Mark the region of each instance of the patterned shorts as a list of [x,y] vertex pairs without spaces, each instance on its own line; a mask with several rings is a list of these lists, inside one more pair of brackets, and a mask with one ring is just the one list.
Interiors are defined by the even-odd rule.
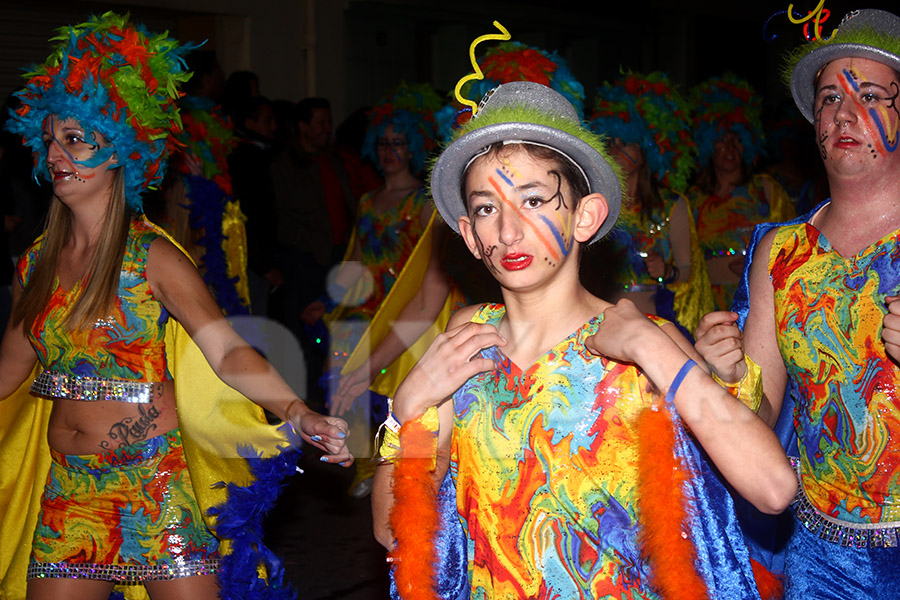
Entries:
[[205,525],[195,498],[183,451],[180,431],[176,429],[142,442],[94,455],[64,455],[51,450],[52,462],[42,499],[27,578],[64,577],[135,583],[146,580],[162,580],[214,573],[219,565],[218,543]]

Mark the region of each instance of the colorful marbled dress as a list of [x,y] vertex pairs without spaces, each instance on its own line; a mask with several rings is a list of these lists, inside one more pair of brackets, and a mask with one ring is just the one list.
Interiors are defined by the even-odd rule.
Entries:
[[790,378],[796,389],[794,416],[800,454],[802,485],[811,503],[822,512],[839,519],[856,523],[900,521],[900,369],[886,354],[881,336],[886,297],[900,293],[900,232],[895,232],[850,258],[841,256],[815,227],[807,223],[778,229],[768,263],[775,293],[777,340]]
[[[752,176],[748,184],[735,188],[727,198],[707,194],[696,186],[687,191],[697,228],[697,233],[705,258],[709,260],[717,257],[744,256],[755,224],[771,221],[783,221],[795,216],[793,206],[783,188],[770,175],[759,174]],[[728,310],[738,285],[737,274],[733,283],[713,283],[713,293],[717,310]],[[766,187],[772,189],[772,197],[766,199]]]
[[[657,598],[648,586],[648,570],[640,556],[636,507],[637,455],[634,424],[637,415],[653,401],[648,381],[637,369],[591,355],[584,347],[584,340],[596,331],[600,317],[585,324],[524,372],[497,351],[501,369],[471,379],[454,394],[455,416],[450,468],[457,486],[457,508],[467,534],[469,575],[473,598]],[[486,305],[473,320],[477,322],[498,323],[505,313],[503,305]]]
[[[109,315],[96,321],[92,327],[73,332],[66,329],[65,320],[72,303],[80,292],[80,281],[67,291],[57,284],[45,309],[39,313],[27,335],[44,369],[77,376],[100,377],[119,380],[155,382],[166,381],[172,378],[167,369],[165,346],[166,328],[169,316],[165,308],[153,295],[146,276],[146,267],[149,248],[153,241],[163,235],[159,228],[143,218],[132,220],[119,278],[118,295]],[[27,286],[41,250],[42,237],[20,259],[17,269],[18,279],[23,287]]]
[[420,188],[404,198],[395,206],[383,213],[376,213],[373,206],[374,192],[367,193],[360,200],[359,213],[351,243],[359,248],[361,261],[369,274],[345,297],[345,303],[336,309],[338,315],[332,315],[331,333],[333,350],[338,358],[346,358],[355,346],[399,275],[424,231],[421,216],[428,199],[424,189]]

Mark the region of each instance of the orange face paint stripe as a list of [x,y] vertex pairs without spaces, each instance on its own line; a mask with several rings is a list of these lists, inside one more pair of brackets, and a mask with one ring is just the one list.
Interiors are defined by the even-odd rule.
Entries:
[[519,209],[510,201],[506,197],[495,178],[492,176],[488,178],[489,182],[498,194],[502,202],[517,213],[522,219],[531,228],[538,238],[543,244],[554,260],[559,260],[559,255],[556,251],[551,242],[537,227],[530,219],[524,217]]

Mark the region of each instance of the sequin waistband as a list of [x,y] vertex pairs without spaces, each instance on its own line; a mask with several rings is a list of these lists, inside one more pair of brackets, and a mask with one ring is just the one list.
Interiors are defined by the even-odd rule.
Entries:
[[[820,511],[810,502],[801,484],[793,506],[796,517],[805,528],[822,539],[845,547],[862,548],[893,548],[900,547],[900,522],[854,523],[835,518]],[[791,456],[791,461],[799,477],[799,459]]]
[[92,563],[50,563],[30,562],[26,578],[64,578],[112,581],[122,584],[135,584],[146,581],[178,579],[198,575],[214,574],[220,569],[221,558],[217,557],[189,561],[179,564],[135,565],[100,564]]
[[31,392],[40,396],[52,398],[63,398],[82,401],[114,401],[139,404],[150,403],[154,397],[154,389],[159,383],[149,382],[120,380],[74,375],[45,369],[34,381],[31,386]]

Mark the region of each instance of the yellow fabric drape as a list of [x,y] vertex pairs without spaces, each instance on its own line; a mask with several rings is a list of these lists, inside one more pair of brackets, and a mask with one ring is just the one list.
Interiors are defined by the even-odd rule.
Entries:
[[[380,305],[363,335],[351,353],[341,372],[342,375],[352,372],[364,364],[371,352],[390,332],[396,320],[404,308],[421,288],[431,257],[438,213],[434,212],[394,284]],[[369,389],[385,396],[393,396],[397,388],[437,335],[444,331],[453,311],[463,300],[461,293],[452,285],[440,313],[428,329],[400,356],[375,378]],[[355,300],[364,292],[362,280],[348,291],[341,306],[328,315],[327,323],[338,321],[345,306],[352,305],[348,300]],[[352,256],[352,248],[348,248],[347,256]]]
[[247,277],[248,261],[247,239],[245,224],[247,219],[240,209],[240,204],[238,200],[232,200],[226,204],[222,222],[222,231],[224,238],[222,244],[226,260],[227,274],[229,278],[238,278],[234,288],[244,306],[250,306],[248,275]]
[[[703,315],[714,310],[715,306],[714,298],[708,272],[706,261],[701,248],[692,211],[687,210],[690,233],[690,278],[685,282],[670,284],[675,295],[674,300],[674,311],[679,323],[693,335],[694,331]],[[686,206],[690,206],[685,197]]]

